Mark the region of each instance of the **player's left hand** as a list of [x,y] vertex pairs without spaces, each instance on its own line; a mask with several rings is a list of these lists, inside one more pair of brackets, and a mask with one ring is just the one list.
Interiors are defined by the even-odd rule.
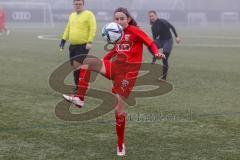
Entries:
[[59,50],[61,53],[62,51],[63,53],[64,47],[66,40],[62,39],[59,45]]
[[162,53],[159,52],[156,56],[156,58],[161,59],[166,59],[166,56]]
[[89,50],[92,48],[92,44],[91,43],[87,43],[86,45],[86,49]]

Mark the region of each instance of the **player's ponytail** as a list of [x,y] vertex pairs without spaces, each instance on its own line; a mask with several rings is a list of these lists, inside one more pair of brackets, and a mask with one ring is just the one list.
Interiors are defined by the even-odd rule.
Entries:
[[117,12],[121,12],[125,14],[127,17],[131,19],[129,23],[128,24],[130,25],[137,26],[137,22],[136,21],[131,15],[127,9],[122,7],[117,8],[114,12],[114,14]]

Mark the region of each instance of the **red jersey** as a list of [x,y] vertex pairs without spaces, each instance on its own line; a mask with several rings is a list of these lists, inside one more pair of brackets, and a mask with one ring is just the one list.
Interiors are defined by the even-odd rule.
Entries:
[[[142,30],[135,26],[130,25],[124,29],[124,33],[123,37],[120,42],[116,44],[114,48],[104,57],[103,61],[106,71],[105,76],[109,79],[113,80],[113,85],[112,92],[120,95],[126,98],[128,97],[135,84],[141,66],[142,60],[143,48],[143,44],[149,47],[154,54],[154,55],[158,55],[158,51],[157,47],[151,38],[145,34]],[[89,78],[87,78],[86,73],[84,79],[84,72],[81,71],[80,74],[79,82],[78,95],[83,98],[85,96],[88,85]],[[111,61],[112,57],[116,57],[115,59]]]
[[[120,42],[117,43],[112,51],[107,54],[104,58],[105,60],[109,60],[110,59],[114,56],[116,55],[118,56],[117,60],[122,61],[120,60],[122,56],[119,56],[120,54],[125,56],[124,61],[126,61],[130,63],[142,62],[143,44],[144,44],[149,47],[151,47],[153,53],[156,55],[158,52],[157,48],[152,39],[142,31],[142,30],[135,26],[131,25],[128,26],[128,27],[124,29],[124,33],[123,37]],[[127,61],[126,59],[127,57]]]
[[[152,39],[149,38],[142,30],[135,26],[129,25],[128,27],[124,29],[124,33],[123,37],[120,42],[117,43],[113,49],[113,50],[108,53],[104,58],[104,64],[106,69],[106,73],[105,76],[110,79],[113,80],[113,85],[112,92],[118,94],[127,98],[131,92],[131,91],[135,84],[137,77],[139,71],[141,66],[142,60],[143,48],[143,44],[144,44],[150,48],[154,54],[154,55],[158,55],[158,50],[156,45],[155,44]],[[111,62],[110,60],[113,56],[115,59]]]

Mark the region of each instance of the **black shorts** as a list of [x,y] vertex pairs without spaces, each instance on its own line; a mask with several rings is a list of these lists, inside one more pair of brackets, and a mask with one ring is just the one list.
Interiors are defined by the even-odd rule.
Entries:
[[71,65],[73,65],[73,61],[78,61],[76,62],[82,63],[83,61],[86,57],[89,51],[89,50],[86,49],[86,44],[83,44],[79,45],[71,45],[69,46],[70,60]]
[[158,49],[162,48],[164,53],[166,52],[169,53],[171,52],[173,45],[173,39],[171,38],[167,40],[163,40],[157,39],[155,41],[156,46],[157,44]]

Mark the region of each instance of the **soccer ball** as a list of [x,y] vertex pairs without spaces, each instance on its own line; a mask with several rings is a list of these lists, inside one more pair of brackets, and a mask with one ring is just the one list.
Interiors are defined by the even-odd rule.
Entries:
[[116,43],[121,40],[121,39],[123,35],[123,31],[122,27],[118,24],[114,22],[113,22],[106,24],[102,29],[102,36],[104,40],[110,43]]

